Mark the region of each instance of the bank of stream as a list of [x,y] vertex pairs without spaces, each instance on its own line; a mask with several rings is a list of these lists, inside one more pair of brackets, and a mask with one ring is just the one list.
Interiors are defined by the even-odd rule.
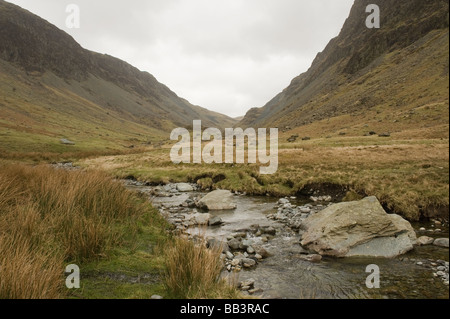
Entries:
[[[250,282],[252,286],[245,289],[245,294],[252,294],[260,298],[317,299],[371,299],[375,298],[390,299],[424,299],[449,298],[448,275],[449,249],[433,245],[417,246],[407,254],[392,259],[378,258],[336,258],[324,257],[318,262],[305,261],[305,252],[299,243],[301,235],[284,221],[274,218],[279,208],[279,198],[248,196],[244,194],[236,194],[234,198],[237,208],[233,210],[210,212],[211,216],[221,221],[214,226],[205,226],[193,225],[189,227],[183,227],[183,214],[205,213],[194,207],[195,198],[200,198],[206,193],[196,190],[195,185],[183,192],[178,191],[173,185],[156,187],[146,186],[139,182],[126,181],[127,187],[147,194],[155,207],[182,232],[192,236],[201,235],[219,242],[226,242],[238,235],[242,237],[252,245],[262,247],[267,254],[264,259],[260,259],[254,267],[244,267],[232,268],[228,259],[229,270],[224,269],[223,276],[234,282]],[[449,238],[448,223],[436,225],[432,222],[412,224],[419,237],[424,235],[434,238]],[[289,203],[295,207],[302,206],[314,212],[322,209],[332,203],[308,198],[288,198]],[[366,279],[371,274],[366,272],[366,266],[376,264],[380,270],[380,288],[367,288]],[[249,257],[245,250],[233,253],[242,257]],[[265,235],[263,229],[274,229],[271,235]]]

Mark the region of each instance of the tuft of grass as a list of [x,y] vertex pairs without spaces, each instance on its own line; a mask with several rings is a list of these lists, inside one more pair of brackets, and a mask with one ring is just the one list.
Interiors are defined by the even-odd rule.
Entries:
[[[45,246],[45,242],[41,245],[37,245],[39,236],[44,241],[42,234],[38,234],[39,230],[43,230],[39,214],[35,207],[30,206],[17,209],[15,216],[0,216],[0,228],[4,230],[5,217],[14,217],[14,221],[12,218],[7,218],[13,230],[6,233],[4,231],[0,236],[0,299],[57,299],[63,297],[61,288],[64,282],[63,277],[63,258],[56,250]],[[47,240],[50,236],[45,236]]]
[[167,253],[167,259],[166,270],[164,279],[167,290],[172,297],[176,299],[198,299],[213,298],[217,299],[232,298],[236,298],[238,294],[237,290],[219,278],[223,267],[221,259],[221,249],[217,248],[212,250],[206,248],[204,240],[196,243],[183,238],[177,238],[173,247]]

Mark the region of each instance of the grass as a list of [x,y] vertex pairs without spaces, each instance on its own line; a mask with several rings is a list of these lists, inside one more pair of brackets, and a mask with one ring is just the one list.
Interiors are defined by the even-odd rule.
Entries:
[[[166,252],[176,245],[168,232],[169,226],[156,210],[151,207],[144,199],[125,189],[121,183],[113,180],[104,173],[96,171],[68,171],[55,169],[45,165],[35,166],[9,165],[0,166],[0,299],[107,298],[147,298],[156,293],[163,295],[167,298],[177,297],[166,291],[162,276],[169,255]],[[65,287],[64,267],[72,262],[80,266],[82,290],[68,291]],[[204,260],[201,265],[207,265],[211,260]],[[228,288],[218,287],[218,291]],[[185,266],[179,263],[181,269]]]
[[0,262],[2,266],[0,276],[0,296],[4,298],[54,298],[63,296],[62,283],[63,269],[62,265],[66,262],[73,262],[77,263],[102,257],[110,247],[120,244],[125,233],[135,232],[135,221],[142,213],[143,208],[132,202],[132,194],[123,191],[123,187],[102,173],[96,172],[71,172],[56,170],[46,166],[30,167],[19,165],[1,167],[0,176],[0,227],[2,231],[0,237]]
[[200,299],[211,298],[211,296],[215,299],[236,299],[238,295],[237,291],[220,278],[221,272],[223,268],[223,263],[221,260],[221,248],[210,250],[205,249],[205,241],[201,241],[196,243],[183,238],[179,238],[175,240],[175,245],[168,251],[168,255],[165,274],[165,284],[169,293],[177,299]]
[[[95,103],[75,94],[65,87],[67,83],[49,74],[39,77],[27,76],[19,72],[3,61],[0,61],[0,68],[5,71],[0,74],[0,90],[2,94],[0,101],[0,157],[14,157],[18,159],[28,159],[28,154],[35,152],[53,154],[72,153],[126,151],[132,146],[139,147],[146,145],[150,142],[154,145],[162,140],[162,131],[137,122],[130,114],[125,114],[101,107]],[[74,141],[75,145],[69,146],[59,143],[64,138]],[[76,89],[77,83],[72,83]],[[43,84],[48,82],[54,84]]]
[[448,207],[449,203],[449,144],[448,137],[418,138],[414,129],[408,136],[408,132],[395,133],[389,138],[353,136],[339,136],[328,138],[314,138],[309,141],[298,141],[294,143],[283,143],[291,134],[280,135],[279,168],[275,175],[260,175],[258,167],[253,164],[234,165],[230,164],[197,165],[189,164],[174,165],[170,160],[169,147],[139,154],[101,157],[77,161],[79,165],[101,169],[121,178],[132,176],[140,180],[155,183],[182,182],[195,182],[206,188],[221,188],[244,192],[251,194],[280,196],[295,195],[309,190],[312,185],[326,184],[343,186],[358,196],[377,196],[387,209],[401,214],[411,220],[417,220],[426,215],[427,211],[435,207]]
[[[62,291],[63,278],[62,274],[63,266],[62,258],[54,251],[45,249],[42,247],[37,247],[29,237],[29,234],[1,234],[0,239],[0,299],[52,299],[61,298],[63,294]],[[25,225],[16,225],[21,226],[31,225],[32,221],[25,221]]]

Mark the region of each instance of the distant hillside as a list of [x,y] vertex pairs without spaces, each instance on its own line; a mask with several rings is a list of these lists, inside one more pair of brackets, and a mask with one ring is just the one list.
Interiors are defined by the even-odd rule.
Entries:
[[263,107],[250,110],[245,117],[237,126],[250,127],[278,127],[284,131],[295,130],[314,135],[323,136],[340,133],[361,134],[373,129],[397,132],[407,129],[438,127],[437,131],[447,136],[448,124],[449,39],[449,6],[446,0],[410,0],[406,1],[386,0],[376,1],[381,10],[381,29],[368,29],[365,25],[367,15],[365,6],[375,2],[368,0],[356,0],[350,14],[337,38],[332,39],[323,52],[319,53],[308,71],[294,79],[290,85]]
[[232,126],[236,121],[229,117],[191,104],[177,95],[147,72],[142,72],[125,62],[113,57],[92,52],[82,48],[72,37],[39,17],[13,4],[0,0],[0,149],[20,151],[30,150],[65,150],[62,146],[50,146],[61,138],[73,139],[87,149],[94,147],[113,147],[123,140],[127,146],[155,139],[168,139],[170,130],[178,126],[189,127],[194,119],[201,119],[205,125],[219,128]]

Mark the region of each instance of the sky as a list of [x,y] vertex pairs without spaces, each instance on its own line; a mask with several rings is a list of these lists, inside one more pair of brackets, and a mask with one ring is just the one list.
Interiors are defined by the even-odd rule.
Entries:
[[[330,40],[338,35],[349,13],[354,0],[131,0],[127,1],[105,0],[7,0],[38,15],[69,34],[86,49],[115,56],[154,76],[178,95],[197,105],[234,117],[243,116],[250,108],[261,107],[288,86],[293,78],[308,70],[317,54],[323,50]],[[80,11],[79,28],[67,28],[66,19],[74,13],[65,11],[70,4],[76,4]]]

